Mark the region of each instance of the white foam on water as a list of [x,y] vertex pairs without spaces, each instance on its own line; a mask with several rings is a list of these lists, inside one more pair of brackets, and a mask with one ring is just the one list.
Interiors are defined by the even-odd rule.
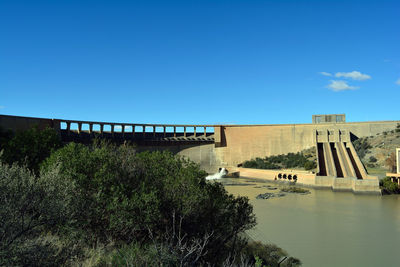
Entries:
[[224,168],[220,168],[222,169],[218,172],[214,174],[210,175],[206,177],[206,180],[214,180],[223,178],[223,176],[227,175],[228,171]]

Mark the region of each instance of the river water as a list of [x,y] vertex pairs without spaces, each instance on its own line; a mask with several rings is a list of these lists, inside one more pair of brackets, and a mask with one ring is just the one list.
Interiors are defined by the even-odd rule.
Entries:
[[[299,258],[303,262],[303,266],[400,266],[400,199],[399,195],[393,196],[355,195],[350,192],[333,192],[329,190],[320,190],[308,188],[312,194],[304,195],[290,193],[283,197],[268,199],[256,199],[256,195],[268,192],[277,193],[282,185],[272,183],[256,182],[251,179],[221,179],[227,191],[235,195],[247,196],[253,205],[257,220],[257,225],[254,230],[250,230],[249,234],[253,239],[275,244],[286,250],[291,256]],[[266,187],[268,185],[279,188],[275,190],[271,190]]]

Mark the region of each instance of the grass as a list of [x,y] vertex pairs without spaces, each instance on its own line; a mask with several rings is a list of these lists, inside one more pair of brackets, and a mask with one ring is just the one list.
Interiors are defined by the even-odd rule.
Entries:
[[366,167],[368,174],[374,176],[378,176],[379,179],[381,179],[385,177],[386,177],[386,173],[389,171],[385,168],[381,167],[377,167],[371,168],[366,166]]

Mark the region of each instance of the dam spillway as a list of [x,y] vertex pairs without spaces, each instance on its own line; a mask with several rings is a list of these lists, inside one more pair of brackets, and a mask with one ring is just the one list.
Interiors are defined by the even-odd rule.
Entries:
[[316,131],[316,139],[317,155],[318,167],[317,176],[332,176],[338,178],[347,178],[368,179],[367,173],[351,142],[349,132],[339,130],[335,131],[331,131]]
[[334,190],[361,192],[380,193],[378,177],[369,175],[357,154],[351,140],[349,131],[337,129],[335,130],[315,131],[315,137],[317,157],[317,171],[315,179],[319,181],[322,186],[330,186]]

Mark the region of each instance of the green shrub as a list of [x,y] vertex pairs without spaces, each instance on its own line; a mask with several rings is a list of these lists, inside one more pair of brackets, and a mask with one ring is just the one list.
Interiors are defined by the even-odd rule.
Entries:
[[243,167],[247,168],[266,169],[278,169],[281,167],[269,161],[264,160],[260,158],[257,158],[254,160],[245,161],[243,164]]
[[55,243],[48,239],[44,239],[40,237],[43,232],[50,231],[54,231],[57,225],[65,223],[71,218],[74,211],[71,204],[74,200],[74,186],[59,179],[57,167],[40,177],[35,177],[27,168],[16,165],[10,166],[0,162],[0,266],[18,265],[31,266],[49,266],[49,262],[60,263],[65,257],[65,248],[69,246],[56,246]]
[[264,244],[258,241],[254,241],[248,243],[244,250],[245,254],[256,259],[260,259],[262,262],[262,266],[279,266],[278,264],[282,257],[287,256],[288,258],[280,266],[301,266],[301,261],[295,258],[289,257],[286,251],[279,247],[273,244]]
[[377,160],[374,156],[370,156],[369,159],[369,161],[373,163],[377,162]]
[[376,164],[372,163],[366,163],[366,166],[369,168],[375,168],[376,166]]
[[11,164],[15,162],[21,165],[27,166],[31,170],[32,170],[37,174],[39,170],[39,166],[42,161],[49,156],[52,151],[61,147],[61,141],[57,132],[51,128],[47,128],[41,131],[38,127],[34,127],[25,131],[18,131],[11,139],[10,137],[3,139],[4,143],[2,147],[4,149],[3,154],[1,157],[2,161]]
[[304,165],[305,170],[311,170],[316,168],[317,166],[316,162],[314,161],[310,161],[308,160]]
[[4,130],[1,126],[0,129],[0,150],[4,148],[6,146],[13,136],[13,132],[10,130]]
[[[305,167],[306,162],[308,166],[316,166],[316,163],[307,159],[307,157],[303,155],[304,154],[299,152],[297,153],[289,153],[285,155],[278,155],[266,157],[265,159],[258,158],[243,162],[243,167],[247,168],[266,169],[271,169],[292,168],[300,168]],[[307,163],[307,162],[313,162],[311,163]]]
[[400,189],[397,183],[393,182],[391,177],[386,177],[381,180],[380,181],[380,186],[383,192],[383,193],[390,194],[398,194],[400,193]]
[[110,251],[103,249],[92,250],[92,255],[88,259],[83,262],[82,266],[172,266],[188,266],[186,265],[180,265],[179,259],[174,255],[173,251],[168,250],[168,245],[156,242],[152,244],[141,244],[137,242],[134,242],[128,245],[125,245],[119,248],[115,248]]
[[83,145],[71,143],[55,152],[44,162],[41,171],[44,174],[59,165],[61,179],[76,185],[78,189],[74,194],[77,202],[75,218],[59,229],[70,236],[77,236],[83,238],[88,245],[104,244],[112,240],[116,240],[121,244],[127,244],[138,241],[146,243],[153,242],[150,238],[149,230],[154,239],[163,237],[166,233],[179,226],[188,240],[199,238],[209,234],[213,234],[206,247],[207,254],[202,256],[201,260],[215,264],[230,250],[226,247],[236,239],[239,234],[249,229],[255,225],[255,218],[247,197],[235,197],[227,193],[221,183],[206,183],[205,179],[206,173],[200,170],[198,165],[167,152],[145,152],[136,154],[134,150],[129,147],[118,147],[106,144],[98,144],[88,147]]
[[353,145],[358,155],[361,159],[367,154],[372,147],[369,143],[367,139],[365,138],[359,138],[353,142]]
[[310,191],[306,189],[301,188],[293,186],[289,186],[291,187],[285,187],[281,189],[282,192],[295,193],[310,193]]

